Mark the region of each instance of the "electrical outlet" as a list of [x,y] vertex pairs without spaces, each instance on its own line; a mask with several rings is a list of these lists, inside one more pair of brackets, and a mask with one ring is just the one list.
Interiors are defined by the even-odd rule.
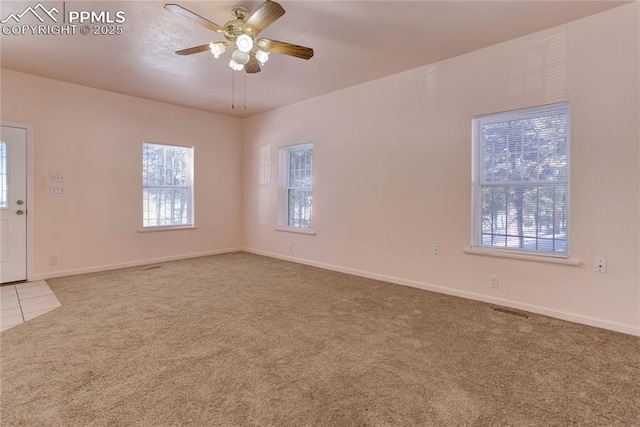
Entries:
[[288,243],[287,248],[288,252],[292,252],[292,244],[290,243]]
[[53,194],[63,194],[65,193],[65,189],[63,185],[59,184],[51,184],[50,189],[50,193]]
[[490,287],[495,289],[499,288],[499,279],[497,275],[491,275],[489,276],[490,282]]
[[63,182],[67,179],[66,178],[63,174],[59,173],[53,173],[51,174],[50,175],[50,181],[53,182]]
[[435,255],[439,255],[440,253],[440,248],[439,244],[435,243],[433,244],[432,253]]
[[50,265],[57,265],[58,263],[58,257],[56,256],[51,256],[50,259]]
[[606,260],[597,258],[595,260],[595,271],[601,273],[605,273],[606,271]]

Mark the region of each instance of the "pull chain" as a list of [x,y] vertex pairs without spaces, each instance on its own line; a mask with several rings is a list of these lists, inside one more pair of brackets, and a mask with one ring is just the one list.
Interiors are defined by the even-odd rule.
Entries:
[[243,85],[243,103],[242,110],[247,110],[246,101],[246,73],[244,73],[243,80],[244,78]]
[[235,109],[235,70],[231,70],[232,72],[232,109]]

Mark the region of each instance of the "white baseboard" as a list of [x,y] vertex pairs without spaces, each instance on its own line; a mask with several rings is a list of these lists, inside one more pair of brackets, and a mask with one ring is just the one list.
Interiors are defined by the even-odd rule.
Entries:
[[445,294],[514,308],[548,316],[572,322],[610,330],[640,337],[640,326],[622,324],[605,320],[523,303],[445,287],[379,274],[308,260],[250,248],[244,248],[243,251],[255,254],[294,262],[362,277],[389,282],[397,284]]
[[194,258],[242,251],[244,248],[230,248],[219,250],[202,252],[159,258],[133,261],[120,263],[97,266],[59,271],[46,273],[34,274],[30,281],[44,280],[59,277],[61,277],[119,269],[140,266],[184,259]]

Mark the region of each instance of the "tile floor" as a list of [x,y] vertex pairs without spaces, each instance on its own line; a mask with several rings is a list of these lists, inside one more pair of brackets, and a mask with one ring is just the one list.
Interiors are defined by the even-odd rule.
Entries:
[[4,331],[17,325],[21,324],[61,306],[56,296],[45,281],[38,281],[2,286],[0,288],[0,330]]

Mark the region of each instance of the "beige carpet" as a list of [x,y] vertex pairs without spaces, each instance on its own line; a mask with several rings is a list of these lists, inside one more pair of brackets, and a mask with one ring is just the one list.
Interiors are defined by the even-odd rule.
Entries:
[[238,253],[167,263],[156,269],[135,268],[48,281],[63,307],[1,334],[2,426],[63,426],[122,425],[326,426],[491,425],[533,426],[552,425],[640,425],[640,338],[533,315],[527,319],[492,311],[491,305],[243,253]]

